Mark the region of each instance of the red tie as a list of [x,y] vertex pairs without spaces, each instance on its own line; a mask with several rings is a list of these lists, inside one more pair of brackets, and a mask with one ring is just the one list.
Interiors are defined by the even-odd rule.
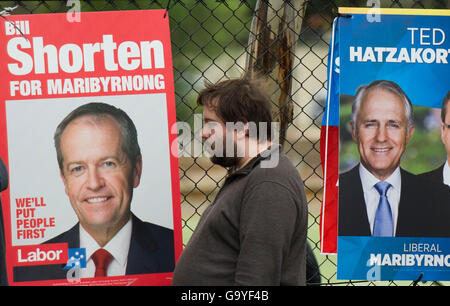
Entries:
[[106,272],[109,264],[113,258],[113,257],[109,252],[104,249],[98,249],[97,251],[93,253],[91,257],[93,260],[95,264],[96,268],[95,273],[95,277],[102,277],[106,276]]

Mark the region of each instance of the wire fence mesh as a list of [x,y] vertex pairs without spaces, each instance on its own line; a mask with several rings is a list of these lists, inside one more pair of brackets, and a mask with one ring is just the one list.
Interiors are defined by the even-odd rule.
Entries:
[[[185,0],[157,0],[153,1],[127,0],[88,0],[86,1],[0,1],[0,10],[10,7],[16,7],[11,14],[24,14],[65,12],[77,6],[82,12],[95,11],[155,9],[164,9],[168,11],[171,33],[177,116],[178,121],[194,123],[194,115],[202,111],[196,104],[197,92],[202,89],[205,81],[215,82],[223,79],[241,76],[245,69],[245,60],[249,51],[248,42],[257,0],[205,0],[201,1]],[[283,149],[297,168],[305,183],[309,212],[308,242],[316,255],[323,285],[416,285],[416,282],[398,282],[340,281],[336,279],[336,255],[321,255],[319,251],[319,218],[322,195],[322,170],[320,162],[319,144],[320,130],[326,95],[328,47],[331,35],[331,26],[339,6],[371,6],[378,3],[380,7],[445,9],[450,7],[449,0],[382,0],[378,1],[354,0],[311,0],[304,3],[304,12],[296,11],[296,18],[301,18],[302,24],[299,30],[294,57],[294,68],[291,72],[292,86],[290,97],[293,102],[293,117],[287,128],[284,140]],[[183,240],[184,245],[188,242],[204,209],[212,202],[222,183],[226,174],[224,169],[212,164],[207,157],[180,157],[179,166],[181,197]],[[418,283],[429,285],[441,284],[436,282]],[[267,1],[270,5],[275,1]]]

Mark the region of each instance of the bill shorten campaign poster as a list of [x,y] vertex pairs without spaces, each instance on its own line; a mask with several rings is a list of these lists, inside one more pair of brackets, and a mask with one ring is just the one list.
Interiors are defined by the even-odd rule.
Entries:
[[137,11],[95,12],[82,13],[75,21],[62,14],[16,15],[1,21],[0,42],[1,73],[0,90],[0,155],[7,165],[11,184],[1,195],[6,228],[6,248],[8,280],[11,285],[169,285],[175,264],[182,250],[180,205],[177,154],[169,149],[177,136],[169,132],[176,120],[169,21],[163,9]]
[[441,106],[450,89],[449,69],[450,55],[450,13],[446,10],[425,10],[340,8],[338,18],[334,21],[333,38],[330,47],[328,100],[322,128],[322,157],[324,168],[327,172],[324,176],[324,198],[322,216],[322,252],[337,253],[338,267],[337,279],[390,280],[450,280],[450,226],[447,220],[450,216],[450,188],[440,179],[433,179],[425,174],[444,165],[448,156],[441,136],[447,129],[441,119]]

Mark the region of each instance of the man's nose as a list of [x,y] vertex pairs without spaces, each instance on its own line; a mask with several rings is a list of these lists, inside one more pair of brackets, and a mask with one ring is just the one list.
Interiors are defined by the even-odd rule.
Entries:
[[98,169],[94,168],[90,169],[89,168],[87,182],[87,187],[92,190],[97,190],[103,187],[104,185],[104,180],[100,173],[99,173]]
[[201,135],[202,139],[206,139],[209,138],[210,134],[210,133],[204,126],[201,131]]
[[210,137],[212,132],[212,124],[210,123],[204,123],[202,128],[201,131],[201,136],[204,140]]
[[387,140],[387,131],[386,127],[382,126],[381,126],[377,128],[376,137],[378,142],[383,142]]

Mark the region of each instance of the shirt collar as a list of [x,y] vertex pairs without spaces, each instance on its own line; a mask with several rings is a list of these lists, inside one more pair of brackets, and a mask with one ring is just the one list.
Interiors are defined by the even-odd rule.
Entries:
[[[360,163],[359,172],[363,189],[364,191],[365,192],[369,190],[374,187],[375,184],[381,181],[377,178],[371,173]],[[400,190],[401,186],[401,180],[400,167],[397,167],[394,171],[385,181],[391,184],[393,189],[396,190]]]
[[278,145],[271,145],[265,150],[261,152],[256,156],[249,161],[244,167],[236,171],[234,167],[229,170],[228,174],[230,175],[247,174],[260,163],[261,160],[264,160],[270,158],[270,157],[276,150],[280,150],[282,146]]
[[443,168],[443,180],[444,184],[448,185],[450,188],[450,166],[448,160],[447,160]]
[[[132,227],[132,217],[119,231],[103,248],[109,252],[113,257],[121,266],[125,266],[127,262],[128,253],[131,239]],[[86,258],[89,259],[95,251],[101,248],[95,240],[80,224],[80,247],[86,249]]]

